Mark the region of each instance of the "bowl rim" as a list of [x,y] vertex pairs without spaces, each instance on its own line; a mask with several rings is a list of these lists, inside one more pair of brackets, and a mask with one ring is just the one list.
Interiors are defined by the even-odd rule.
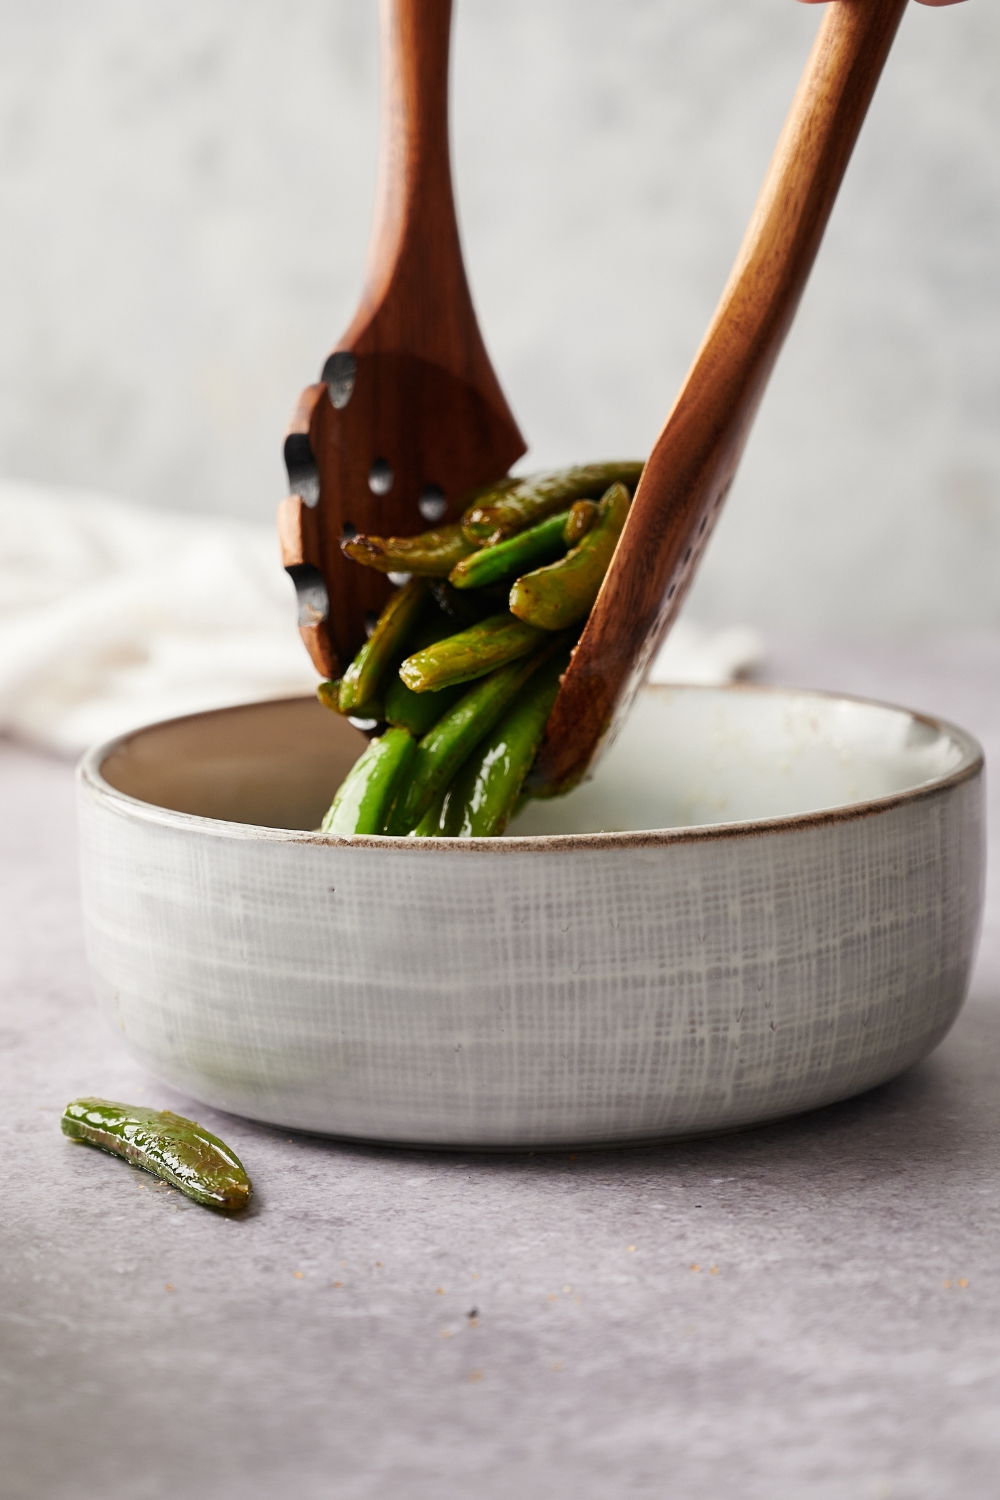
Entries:
[[731,839],[748,839],[855,822],[940,795],[983,774],[985,754],[976,737],[948,720],[884,700],[831,691],[748,682],[722,684],[645,683],[641,691],[712,692],[784,696],[842,702],[900,712],[954,740],[963,751],[959,764],[945,773],[898,792],[809,812],[779,815],[769,818],[649,830],[455,839],[381,835],[339,835],[229,821],[157,806],[115,789],[100,773],[104,761],[129,740],[158,728],[272,704],[311,701],[311,695],[292,695],[223,706],[141,725],[90,747],[77,763],[76,776],[79,789],[121,816],[221,839],[393,851],[508,854],[638,848]]

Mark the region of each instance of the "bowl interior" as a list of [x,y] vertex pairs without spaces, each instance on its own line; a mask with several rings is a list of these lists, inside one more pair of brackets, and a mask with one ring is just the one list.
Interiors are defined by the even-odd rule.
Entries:
[[100,762],[100,774],[115,790],[155,806],[204,817],[274,828],[317,829],[337,787],[368,741],[346,721],[311,698],[280,700],[193,715],[140,729],[116,742]]
[[[654,686],[643,688],[618,739],[598,765],[593,779],[562,799],[529,803],[507,831],[511,836],[652,830],[793,816],[891,796],[949,775],[977,759],[978,746],[959,730],[890,706],[794,690]],[[361,733],[311,699],[293,699],[220,710],[139,730],[110,747],[98,760],[101,777],[119,792],[157,806],[209,818],[292,830],[315,829],[343,776],[366,744]]]
[[890,796],[951,774],[976,753],[967,736],[901,708],[815,693],[746,687],[712,688],[651,686],[641,690],[620,736],[600,762],[592,779],[564,798],[529,803],[507,831],[512,835],[629,831],[763,820],[824,810]]

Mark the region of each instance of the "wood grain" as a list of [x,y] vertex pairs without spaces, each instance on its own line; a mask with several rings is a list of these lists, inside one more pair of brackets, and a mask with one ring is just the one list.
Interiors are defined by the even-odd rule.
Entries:
[[647,463],[616,555],[560,689],[532,780],[537,790],[563,790],[581,778],[603,738],[626,711],[652,657],[678,611],[734,475],[765,387],[792,321],[856,141],[907,0],[840,0],[828,7],[776,149],[743,242],[711,324]]
[[[346,666],[365,638],[365,614],[381,609],[392,587],[385,578],[344,558],[338,545],[346,528],[381,534],[413,534],[427,525],[417,505],[428,485],[444,492],[444,522],[458,517],[464,492],[504,474],[526,447],[493,371],[477,323],[464,268],[454,206],[448,142],[448,66],[452,0],[380,0],[382,92],[379,177],[366,280],[358,311],[324,368],[324,381],[303,391],[284,445],[291,492],[278,517],[283,559],[299,592],[301,634],[319,671],[330,677]],[[373,465],[380,461],[392,472],[391,488],[379,494],[368,484]]]

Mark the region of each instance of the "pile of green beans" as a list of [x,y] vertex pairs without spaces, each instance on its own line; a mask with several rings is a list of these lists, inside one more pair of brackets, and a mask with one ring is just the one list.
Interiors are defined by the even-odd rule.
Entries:
[[377,733],[339,788],[321,829],[338,835],[373,834],[420,837],[481,837],[501,834],[524,798],[524,787],[574,645],[594,603],[623,528],[643,464],[622,462],[587,465],[522,479],[505,478],[471,496],[461,521],[410,537],[355,536],[342,542],[343,553],[363,565],[409,577],[386,604],[367,642],[339,681],[319,684],[320,701]]

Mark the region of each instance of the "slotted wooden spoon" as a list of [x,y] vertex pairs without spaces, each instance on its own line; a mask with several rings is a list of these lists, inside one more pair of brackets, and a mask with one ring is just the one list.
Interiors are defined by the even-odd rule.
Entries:
[[782,133],[737,259],[708,331],[647,463],[613,562],[561,686],[532,778],[534,790],[561,790],[573,785],[585,772],[595,752],[624,715],[656,649],[676,615],[733,477],[770,375],[797,308],[851,154],[907,0],[836,0],[829,4]]
[[382,82],[379,177],[366,280],[360,306],[347,331],[325,363],[320,382],[303,391],[285,441],[290,493],[278,510],[283,563],[297,585],[300,633],[319,672],[334,678],[352,659],[393,587],[387,578],[345,559],[338,544],[354,531],[408,535],[460,516],[459,499],[467,490],[503,475],[526,447],[490,364],[475,316],[462,260],[452,189],[448,135],[448,68],[452,0],[380,0]]

